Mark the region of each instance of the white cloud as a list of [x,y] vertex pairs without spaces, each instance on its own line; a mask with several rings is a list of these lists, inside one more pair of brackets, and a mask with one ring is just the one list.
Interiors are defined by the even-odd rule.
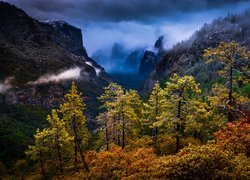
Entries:
[[99,73],[102,71],[100,69],[95,67],[92,63],[93,62],[86,61],[85,63],[90,66],[94,68],[97,76],[99,76]]
[[65,80],[78,79],[81,77],[80,72],[81,74],[81,69],[78,67],[74,67],[76,68],[72,68],[59,73],[51,74],[47,74],[40,77],[35,81],[28,82],[28,84],[34,85],[35,84],[43,84],[51,82],[57,82]]
[[0,94],[4,94],[5,93],[10,89],[12,88],[11,82],[13,79],[13,77],[9,77],[5,79],[4,82],[0,82]]
[[123,44],[126,48],[130,49],[131,48],[135,48],[139,46],[148,46],[153,44],[158,37],[155,27],[151,25],[142,24],[137,22],[127,22],[123,21],[118,23],[109,23],[111,22],[95,24],[96,23],[90,24],[86,27],[82,27],[83,31],[83,43],[87,50],[89,55],[91,56],[97,51],[101,49],[111,49],[114,43],[117,42]]

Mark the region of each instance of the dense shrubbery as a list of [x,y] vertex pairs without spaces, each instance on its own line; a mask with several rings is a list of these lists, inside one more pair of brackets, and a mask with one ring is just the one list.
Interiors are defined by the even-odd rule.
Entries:
[[191,145],[183,149],[175,155],[157,157],[153,150],[144,148],[131,151],[126,151],[119,147],[114,147],[107,151],[97,153],[95,151],[87,153],[87,159],[90,169],[90,173],[81,173],[73,174],[73,177],[78,178],[83,177],[93,179],[151,179],[149,178],[158,179],[246,179],[250,176],[249,169],[249,159],[242,154],[236,155],[229,151],[222,149],[218,144],[210,144],[199,146]]

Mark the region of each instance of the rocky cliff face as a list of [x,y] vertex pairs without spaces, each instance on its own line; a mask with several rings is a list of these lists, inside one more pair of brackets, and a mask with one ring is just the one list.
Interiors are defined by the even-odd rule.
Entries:
[[216,72],[221,68],[221,65],[217,63],[207,65],[202,57],[203,51],[208,48],[217,46],[221,41],[229,41],[234,40],[247,47],[250,48],[250,12],[248,11],[241,15],[230,15],[224,18],[220,18],[215,20],[210,24],[206,24],[198,31],[188,40],[177,44],[173,48],[169,50],[162,56],[160,61],[151,73],[149,77],[145,82],[143,87],[141,90],[142,93],[146,93],[150,91],[154,85],[156,81],[167,80],[172,74],[176,72],[182,75],[189,74],[194,76],[198,82],[202,82],[204,84],[208,84],[217,79],[218,77]]
[[144,54],[144,49],[140,48],[139,48],[137,49],[136,49],[129,54],[126,59],[124,65],[128,70],[131,74],[137,74],[139,70],[140,64],[140,58],[141,60]]
[[164,36],[160,36],[155,43],[155,44],[152,50],[145,50],[144,54],[140,62],[139,73],[137,74],[143,78],[141,79],[143,79],[147,78],[150,74],[157,66],[162,56],[165,52],[164,47],[163,49],[163,44]]
[[[88,56],[86,50],[83,45],[81,29],[75,27],[63,21],[44,21],[44,23],[47,23],[53,26],[55,29],[64,34],[64,38],[66,39],[67,43],[67,44],[61,43],[61,41],[59,38],[58,44],[62,46],[63,48],[76,55],[81,56]],[[58,39],[54,39],[55,43],[57,40]]]
[[[86,97],[86,101],[91,110],[96,109],[96,101],[95,97],[99,95],[102,91],[102,87],[106,85],[111,80],[105,72],[103,68],[96,63],[93,59],[89,58],[84,47],[83,48],[81,30],[70,25],[64,22],[40,22],[30,17],[23,11],[10,4],[4,2],[0,2],[0,70],[0,93],[6,101],[13,103],[35,105],[47,108],[56,107],[61,100],[64,93],[68,90],[71,83],[74,80]],[[1,91],[1,87],[5,87],[9,90]],[[7,79],[11,79],[6,83]]]

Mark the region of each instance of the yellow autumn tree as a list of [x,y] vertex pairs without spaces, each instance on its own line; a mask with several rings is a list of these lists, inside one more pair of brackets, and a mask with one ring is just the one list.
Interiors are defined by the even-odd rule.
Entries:
[[239,86],[242,84],[249,82],[250,73],[249,68],[250,70],[250,53],[246,47],[240,45],[234,41],[230,42],[221,42],[217,47],[213,48],[209,48],[204,51],[204,57],[208,59],[207,63],[214,62],[212,61],[217,61],[221,63],[223,67],[218,73],[225,81],[225,85],[220,85],[220,86],[216,84],[213,89],[213,95],[210,99],[211,103],[216,107],[222,108],[227,111],[227,118],[228,122],[232,122],[237,114],[245,115],[241,109],[241,106],[249,103],[249,100],[241,96],[237,95],[235,91],[235,87]]
[[88,139],[90,134],[89,133],[87,126],[87,122],[86,118],[83,113],[86,107],[81,97],[81,93],[79,93],[76,86],[74,82],[73,81],[71,88],[67,94],[65,96],[65,101],[64,103],[60,105],[60,112],[62,113],[63,119],[66,125],[68,133],[72,136],[74,137],[74,151],[75,151],[74,155],[75,159],[75,167],[77,164],[77,156],[78,152],[79,152],[83,165],[87,172],[88,171],[89,171],[88,165],[87,165],[83,151],[84,144],[85,145],[87,145]]
[[55,169],[59,169],[60,173],[61,171],[62,173],[64,164],[66,164],[66,160],[71,158],[71,153],[72,151],[67,147],[70,146],[72,142],[73,138],[69,135],[67,131],[66,132],[65,124],[58,116],[57,110],[53,109],[50,113],[52,114],[47,116],[47,120],[49,124],[49,128],[45,128],[41,131],[38,129],[34,137],[35,137],[35,144],[29,147],[26,153],[29,156],[34,160],[39,162],[42,170],[43,176],[46,177],[45,169],[45,165],[50,166],[55,170]]
[[104,108],[104,112],[100,114],[98,119],[102,122],[104,130],[105,128],[105,133],[106,149],[109,149],[109,144],[113,142],[124,149],[126,145],[126,142],[128,142],[128,138],[133,136],[136,132],[134,131],[134,127],[132,125],[136,123],[137,117],[135,110],[132,106],[133,102],[132,101],[135,95],[130,93],[126,91],[120,86],[114,83],[110,83],[109,86],[104,88],[104,93],[98,98],[103,104],[102,108]]
[[195,82],[194,78],[191,76],[186,76],[180,77],[176,74],[174,74],[170,81],[166,83],[166,87],[164,90],[166,94],[167,100],[167,109],[164,114],[166,123],[168,124],[169,129],[175,132],[176,144],[176,152],[178,152],[180,148],[180,138],[186,130],[187,125],[191,125],[191,129],[195,132],[199,131],[201,124],[202,117],[206,116],[207,110],[206,112],[205,104],[201,102],[196,99],[196,94],[202,93],[199,88],[199,84]]

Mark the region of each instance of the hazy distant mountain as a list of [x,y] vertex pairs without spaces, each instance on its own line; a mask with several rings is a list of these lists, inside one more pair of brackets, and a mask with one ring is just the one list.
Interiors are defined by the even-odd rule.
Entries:
[[212,84],[213,81],[216,81],[217,75],[216,71],[222,67],[218,63],[212,64],[205,64],[205,61],[202,56],[204,49],[217,46],[221,41],[229,41],[234,40],[247,47],[250,48],[250,10],[241,15],[229,15],[224,18],[219,18],[215,20],[210,24],[206,24],[189,39],[189,40],[178,43],[171,49],[166,52],[160,59],[161,59],[145,82],[143,88],[140,90],[145,93],[151,90],[156,81],[160,81],[168,79],[174,72],[178,72],[180,74],[189,74],[194,75],[198,82],[203,82],[204,85]]
[[160,59],[165,52],[164,47],[164,36],[160,36],[156,41],[154,45],[153,49],[151,49],[145,50],[144,54],[140,61],[140,65],[138,75],[142,77],[142,79],[143,79],[147,78],[150,74],[156,67],[160,60]]

